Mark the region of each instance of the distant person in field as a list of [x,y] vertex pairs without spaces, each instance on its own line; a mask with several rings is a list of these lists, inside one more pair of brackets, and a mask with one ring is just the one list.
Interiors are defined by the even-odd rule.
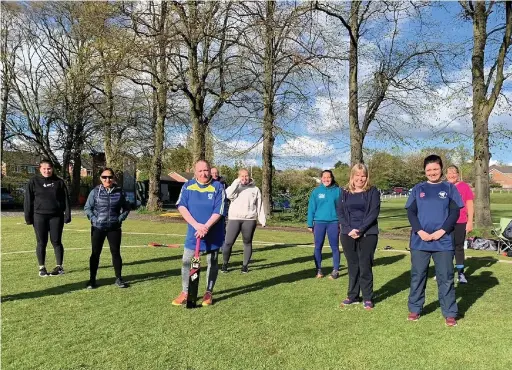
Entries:
[[172,301],[172,305],[179,306],[186,304],[187,298],[190,265],[191,259],[194,255],[196,243],[196,238],[201,238],[200,251],[207,256],[207,268],[206,291],[203,297],[202,306],[207,306],[213,303],[212,293],[218,274],[218,253],[224,242],[224,219],[225,211],[224,207],[225,193],[224,188],[219,181],[214,181],[210,174],[210,164],[204,160],[200,160],[195,163],[194,170],[194,178],[184,184],[177,202],[178,210],[188,224],[182,260],[182,292]]
[[[64,181],[55,174],[53,165],[50,160],[42,159],[39,165],[39,173],[30,179],[25,188],[24,207],[24,213],[26,224],[33,226],[37,242],[36,251],[39,267],[39,277],[54,276],[58,276],[64,274],[63,262],[64,249],[62,243],[63,226],[71,221],[71,216],[70,203],[67,189]],[[56,259],[56,266],[49,274],[45,266],[46,249],[48,241],[48,235],[53,246]]]
[[340,306],[360,303],[360,293],[362,293],[363,305],[366,310],[374,309],[373,292],[373,270],[374,256],[378,240],[378,218],[380,211],[380,193],[375,187],[371,186],[368,168],[363,164],[356,164],[351,169],[349,182],[343,190],[339,199],[337,210],[341,229],[341,241],[345,257],[347,261],[349,279],[347,297]]
[[88,289],[95,289],[97,285],[96,277],[102,250],[105,239],[107,239],[109,244],[116,278],[115,285],[120,288],[125,288],[129,285],[122,279],[122,258],[120,253],[122,234],[122,223],[127,217],[130,211],[130,205],[122,189],[116,185],[114,171],[110,168],[103,168],[100,172],[100,176],[101,184],[97,186],[90,192],[84,208],[87,217],[91,222],[91,242],[92,252],[89,260],[90,272],[90,279],[85,287]]
[[225,242],[222,248],[223,254],[223,259],[222,272],[227,274],[229,260],[231,255],[232,247],[240,233],[242,234],[244,249],[243,256],[242,273],[247,273],[252,253],[252,241],[258,220],[262,226],[265,227],[266,219],[262,201],[262,196],[259,188],[255,186],[254,181],[250,177],[247,169],[240,169],[238,172],[238,178],[233,181],[232,185],[226,189],[226,196],[231,201],[228,216],[229,220],[226,233]]
[[460,211],[460,214],[453,232],[453,236],[455,247],[455,261],[458,274],[458,282],[461,284],[466,284],[467,280],[464,271],[464,266],[465,256],[464,245],[466,234],[473,230],[473,226],[474,206],[473,202],[474,198],[474,194],[468,184],[460,180],[459,171],[458,166],[452,165],[447,168],[446,177],[449,182],[455,185],[461,196],[464,206]]
[[224,189],[228,186],[227,185],[224,178],[221,176],[219,171],[216,167],[212,167],[211,170],[211,177],[213,181],[218,181],[223,185]]
[[434,261],[440,306],[447,326],[457,326],[456,319],[458,312],[455,294],[453,264],[454,253],[453,232],[460,213],[460,209],[465,206],[455,185],[442,180],[443,163],[440,157],[436,155],[429,155],[424,160],[424,169],[427,180],[414,186],[406,203],[407,215],[412,228],[410,240],[411,258],[411,283],[408,304],[409,311],[408,320],[417,321],[420,317],[425,300],[428,267],[429,267],[431,257]]
[[333,268],[329,278],[336,280],[339,276],[340,262],[339,239],[339,229],[338,216],[336,211],[336,207],[340,194],[340,189],[336,182],[332,171],[328,170],[324,170],[321,174],[321,184],[313,190],[309,198],[307,222],[308,230],[314,234],[314,258],[316,273],[316,278],[323,278],[322,265],[322,251],[326,234],[332,251],[333,261]]

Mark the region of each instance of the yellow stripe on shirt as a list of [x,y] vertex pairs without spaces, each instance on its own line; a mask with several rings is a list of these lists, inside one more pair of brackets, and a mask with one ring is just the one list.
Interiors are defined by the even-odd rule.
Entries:
[[197,183],[195,183],[193,184],[188,186],[186,190],[197,191],[201,193],[207,192],[210,193],[214,193],[215,191],[215,187],[211,185],[211,184],[206,187],[203,188],[199,187]]

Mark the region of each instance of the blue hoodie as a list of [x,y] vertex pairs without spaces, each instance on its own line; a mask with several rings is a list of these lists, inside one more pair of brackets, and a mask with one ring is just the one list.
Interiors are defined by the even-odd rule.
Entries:
[[313,190],[309,199],[307,223],[308,227],[313,227],[313,222],[319,222],[326,223],[337,222],[338,218],[336,210],[336,205],[340,195],[340,189],[336,184],[328,187],[322,184]]

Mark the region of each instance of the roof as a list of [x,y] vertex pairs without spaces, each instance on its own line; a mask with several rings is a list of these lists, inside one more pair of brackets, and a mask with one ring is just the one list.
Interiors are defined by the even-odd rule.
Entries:
[[40,154],[23,151],[4,151],[3,154],[2,161],[8,164],[27,165],[39,165],[42,158]]
[[504,166],[492,165],[489,170],[495,170],[505,174],[512,174],[512,166]]
[[183,183],[195,177],[193,173],[183,172],[179,172],[171,171],[167,176],[173,179],[173,181],[183,182]]

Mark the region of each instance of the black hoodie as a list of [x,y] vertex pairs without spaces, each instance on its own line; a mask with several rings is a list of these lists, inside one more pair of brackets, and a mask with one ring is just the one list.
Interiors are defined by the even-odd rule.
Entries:
[[57,176],[45,177],[40,174],[38,174],[29,180],[26,186],[24,200],[24,208],[25,220],[28,225],[33,223],[34,213],[39,214],[60,216],[64,212],[64,222],[68,224],[71,220],[70,205],[68,193],[66,186],[63,180]]

